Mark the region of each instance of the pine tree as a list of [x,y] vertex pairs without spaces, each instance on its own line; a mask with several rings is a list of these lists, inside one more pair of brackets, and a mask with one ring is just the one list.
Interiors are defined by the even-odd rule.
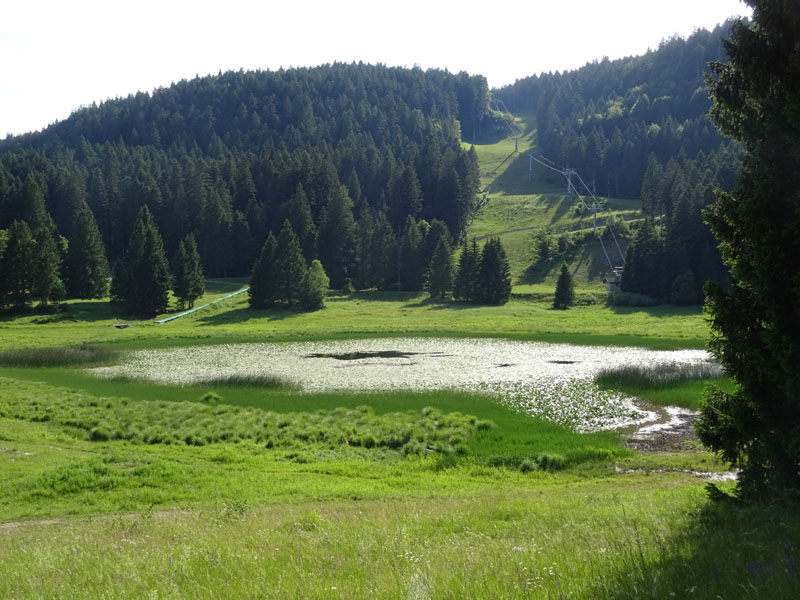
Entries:
[[307,267],[299,242],[288,220],[285,220],[278,236],[274,262],[274,294],[277,302],[293,306],[300,304],[302,297],[302,292],[305,286],[305,278]]
[[499,238],[490,238],[482,249],[479,271],[480,298],[482,303],[494,305],[504,304],[509,300],[511,291],[511,282],[510,269],[507,256]]
[[108,288],[109,268],[103,243],[98,226],[88,205],[85,201],[79,203],[76,211],[73,216],[70,241],[65,264],[65,273],[68,295],[73,298],[103,298],[108,294]]
[[9,306],[15,311],[21,311],[26,309],[31,295],[32,282],[31,275],[34,269],[35,242],[27,222],[18,220],[11,223],[7,232],[5,249],[0,263],[0,307]]
[[65,289],[60,276],[61,252],[57,240],[61,240],[60,236],[54,235],[53,230],[44,227],[34,232],[34,243],[33,260],[31,276],[31,292],[33,296],[38,298],[41,306],[47,306],[51,299],[60,300],[65,296]]
[[716,388],[705,394],[698,426],[700,439],[723,458],[739,467],[738,492],[745,497],[771,499],[775,494],[790,493],[794,499],[800,491],[800,313],[797,300],[800,287],[800,137],[800,3],[793,1],[747,0],[754,9],[752,25],[737,21],[724,45],[729,58],[729,64],[711,63],[716,78],[708,81],[714,105],[710,116],[720,130],[743,144],[747,155],[734,193],[717,193],[717,201],[707,212],[707,219],[720,243],[721,254],[731,271],[728,289],[713,283],[706,286],[707,303],[713,334],[710,346],[738,387],[731,394]]
[[406,291],[416,291],[421,290],[424,282],[424,269],[425,263],[422,257],[423,249],[423,237],[418,223],[410,214],[406,219],[404,231],[399,243],[398,270],[399,289]]
[[263,309],[275,304],[275,284],[276,276],[274,264],[277,250],[277,241],[274,235],[270,232],[253,267],[250,278],[248,291],[250,307],[256,309]]
[[431,258],[427,278],[427,288],[432,298],[444,298],[452,291],[453,285],[453,270],[452,253],[446,238],[440,238],[439,242]]
[[205,292],[205,284],[203,272],[197,247],[193,234],[189,233],[180,243],[173,261],[173,268],[174,280],[173,291],[182,310],[187,304],[189,308],[193,308],[195,300],[201,297]]
[[469,302],[474,302],[478,301],[477,289],[479,284],[478,280],[479,276],[480,256],[476,241],[473,237],[472,244],[467,244],[466,237],[463,243],[456,274],[453,293],[455,298]]
[[562,263],[561,269],[556,285],[553,308],[558,309],[566,309],[574,304],[574,283],[573,278],[566,264]]
[[306,261],[310,261],[316,257],[317,251],[318,230],[314,223],[308,198],[303,188],[302,184],[298,183],[295,193],[287,203],[285,211],[285,218],[289,219],[292,227],[300,243]]
[[151,316],[167,311],[169,301],[169,280],[168,263],[164,251],[163,242],[153,217],[147,206],[143,205],[139,212],[124,256],[115,269],[111,287],[111,300],[120,303],[125,311],[136,314]]
[[319,257],[328,265],[327,270],[333,288],[340,288],[346,280],[355,276],[355,264],[357,244],[356,240],[355,221],[353,215],[353,203],[347,193],[347,189],[340,185],[329,199],[322,211],[320,217],[318,252]]

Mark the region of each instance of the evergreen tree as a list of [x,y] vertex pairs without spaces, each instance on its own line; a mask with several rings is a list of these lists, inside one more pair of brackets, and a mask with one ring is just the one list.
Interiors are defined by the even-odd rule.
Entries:
[[329,283],[329,279],[326,274],[322,265],[319,260],[314,259],[311,263],[306,273],[300,301],[302,308],[313,311],[325,308],[324,299],[328,289]]
[[466,237],[463,243],[456,274],[453,293],[455,298],[469,302],[474,302],[478,301],[478,294],[480,258],[480,253],[475,239],[473,237],[472,244],[467,244]]
[[193,309],[195,300],[201,297],[205,292],[205,282],[197,246],[193,234],[189,233],[180,243],[173,261],[173,268],[174,280],[173,291],[179,303],[179,308],[183,309],[186,306]]
[[293,230],[297,236],[301,246],[306,261],[310,261],[316,257],[317,247],[318,232],[313,220],[312,214],[308,198],[303,188],[302,184],[298,183],[297,187],[294,194],[287,203],[285,211],[285,216],[290,222]]
[[510,269],[507,256],[498,237],[488,239],[482,250],[478,277],[481,303],[496,305],[504,304],[509,300],[511,291],[511,282]]
[[31,295],[32,281],[32,274],[34,270],[35,252],[35,242],[27,222],[18,220],[11,223],[7,232],[5,248],[0,265],[0,307],[9,306],[15,311],[21,311],[26,309]]
[[139,212],[124,256],[115,269],[111,287],[111,299],[121,305],[126,312],[150,316],[165,312],[168,308],[170,284],[167,259],[164,252],[163,241],[148,206],[144,204]]
[[342,286],[347,278],[355,277],[355,264],[357,244],[352,200],[350,199],[344,186],[339,185],[323,209],[320,218],[318,250],[319,257],[328,265],[327,270],[333,287],[338,288]]
[[65,265],[65,276],[68,295],[73,298],[102,298],[107,295],[109,286],[109,268],[103,243],[98,226],[88,205],[85,201],[79,203],[73,217],[70,240]]
[[553,308],[558,309],[566,309],[574,304],[574,283],[573,278],[566,264],[562,263],[556,286],[554,299]]
[[663,284],[661,273],[663,250],[662,244],[651,219],[645,219],[635,237],[630,243],[627,249],[621,287],[624,292],[643,294],[654,299],[661,299],[664,295],[662,290]]
[[800,291],[800,147],[800,5],[798,1],[747,0],[754,9],[752,25],[737,21],[724,45],[730,62],[710,65],[716,77],[708,82],[714,105],[710,116],[719,129],[744,145],[747,156],[734,193],[718,192],[716,203],[707,211],[707,218],[720,243],[723,258],[731,270],[729,289],[716,284],[707,285],[707,304],[713,331],[710,347],[738,386],[731,394],[716,388],[705,394],[698,426],[699,437],[706,445],[740,468],[737,487],[741,496],[770,498],[774,493],[800,493],[800,312],[797,301]]
[[53,231],[46,226],[34,232],[34,243],[33,260],[31,276],[31,292],[33,296],[39,299],[41,306],[47,306],[51,299],[60,300],[65,296],[65,289],[60,276],[61,252],[56,240],[60,240],[60,236],[54,236]]
[[424,269],[425,263],[422,257],[423,249],[423,237],[419,225],[410,214],[406,219],[404,231],[399,243],[398,270],[398,281],[400,289],[406,291],[418,291],[422,289],[424,281]]
[[452,291],[453,285],[453,271],[452,252],[446,238],[440,238],[437,246],[431,258],[428,271],[427,280],[427,288],[432,298],[444,298]]
[[274,235],[270,232],[253,267],[250,278],[248,293],[250,307],[256,309],[262,309],[272,306],[275,302],[275,285],[276,275],[274,263],[277,251],[277,241]]
[[277,302],[293,306],[300,304],[305,286],[304,279],[308,268],[304,258],[300,244],[287,218],[284,223],[278,236],[274,261],[274,297]]

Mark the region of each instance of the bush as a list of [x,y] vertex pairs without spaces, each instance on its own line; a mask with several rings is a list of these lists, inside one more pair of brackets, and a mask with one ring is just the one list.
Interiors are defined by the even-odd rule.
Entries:
[[641,306],[646,307],[659,305],[658,301],[651,297],[643,294],[631,292],[609,292],[607,299],[607,304],[610,306]]

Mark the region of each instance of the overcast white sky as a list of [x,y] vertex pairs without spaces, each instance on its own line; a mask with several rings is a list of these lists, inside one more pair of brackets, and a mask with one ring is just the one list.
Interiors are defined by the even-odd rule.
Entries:
[[513,0],[503,2],[460,0],[402,0],[396,3],[377,0],[263,0],[259,2],[242,0],[0,0],[0,137],[37,130],[66,117],[77,107],[140,91],[150,91],[187,78],[228,70],[273,69],[351,61],[463,71],[486,76],[491,87],[512,83],[517,79],[543,72],[574,69],[605,55],[612,59],[641,54],[673,35],[688,36],[697,28],[711,28],[733,15],[752,15],[750,8],[739,0]]

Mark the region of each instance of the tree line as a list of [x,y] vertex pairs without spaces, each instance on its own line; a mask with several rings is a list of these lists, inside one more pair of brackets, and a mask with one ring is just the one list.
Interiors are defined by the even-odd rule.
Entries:
[[357,256],[354,235],[372,239],[374,246],[401,244],[409,216],[416,222],[444,222],[452,239],[463,237],[479,186],[476,152],[461,145],[463,119],[472,136],[494,118],[488,110],[488,89],[482,77],[431,70],[389,68],[381,66],[333,64],[322,67],[271,72],[232,72],[185,81],[149,94],[142,93],[80,109],[64,121],[35,134],[8,138],[0,143],[0,230],[26,217],[28,176],[36,180],[57,230],[69,234],[75,209],[85,202],[93,214],[111,266],[122,260],[127,250],[134,220],[145,203],[162,235],[166,254],[172,256],[189,233],[194,236],[204,272],[210,276],[247,276],[270,232],[277,236],[287,218],[301,242],[307,261],[324,257],[332,285],[341,286],[345,280],[389,287],[397,279],[380,272],[378,256],[388,257],[387,251]]

